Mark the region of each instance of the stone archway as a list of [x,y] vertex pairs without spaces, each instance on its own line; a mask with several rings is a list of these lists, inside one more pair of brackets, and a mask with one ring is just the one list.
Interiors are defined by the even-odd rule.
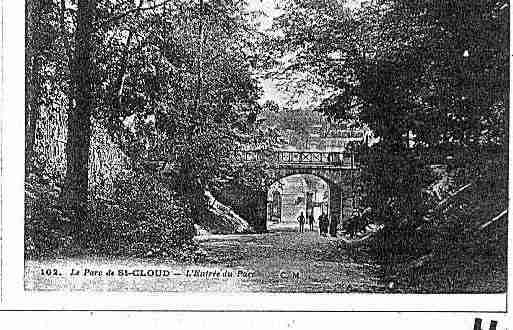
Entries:
[[[271,165],[272,184],[282,178],[297,174],[317,176],[329,185],[329,200],[328,217],[340,223],[358,207],[356,196],[360,194],[358,187],[360,179],[359,161],[354,153],[306,151],[285,151],[281,150],[266,152],[258,150],[246,151],[241,154],[241,162],[256,163],[266,159]],[[267,194],[263,193],[256,204],[247,205],[255,210],[254,214],[259,216],[255,218],[254,226],[256,231],[267,231],[267,215],[270,209],[268,193],[271,184],[266,188]]]
[[[355,194],[353,186],[358,185],[358,181],[359,169],[341,169],[305,168],[283,168],[275,168],[272,172],[273,177],[267,188],[252,199],[251,203],[247,203],[244,208],[252,211],[248,213],[251,220],[251,225],[256,232],[266,232],[268,229],[267,222],[272,200],[269,196],[269,190],[274,182],[286,177],[299,174],[304,175],[312,175],[321,179],[327,183],[329,192],[329,202],[327,214],[330,220],[334,218],[340,223],[352,213],[352,196]],[[244,193],[236,191],[234,195]]]
[[[332,202],[329,197],[332,196],[331,190],[335,189],[336,185],[325,178],[309,173],[292,173],[289,175],[279,176],[278,174],[272,184],[268,188],[267,199],[268,210],[266,220],[266,229],[269,226],[276,226],[278,222],[273,219],[273,207],[276,203],[273,197],[279,186],[280,193],[280,197],[283,201],[283,216],[280,226],[295,226],[297,217],[302,210],[305,217],[312,215],[316,222],[322,212],[329,216]],[[300,198],[295,204],[296,198]]]
[[344,217],[343,211],[357,206],[355,202],[355,197],[359,180],[359,169],[344,169],[338,170],[322,168],[305,168],[291,167],[287,168],[283,167],[275,170],[275,182],[281,178],[282,178],[294,175],[312,175],[321,179],[328,184],[329,192],[329,208],[328,215],[331,220],[334,216],[339,222],[343,221]]

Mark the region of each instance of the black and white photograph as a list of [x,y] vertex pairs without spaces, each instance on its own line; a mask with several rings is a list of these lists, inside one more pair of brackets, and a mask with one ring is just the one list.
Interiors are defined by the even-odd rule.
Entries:
[[503,0],[25,0],[24,283],[25,291],[188,293],[241,294],[245,293],[418,295],[439,294],[506,294],[508,273],[509,50],[510,2]]

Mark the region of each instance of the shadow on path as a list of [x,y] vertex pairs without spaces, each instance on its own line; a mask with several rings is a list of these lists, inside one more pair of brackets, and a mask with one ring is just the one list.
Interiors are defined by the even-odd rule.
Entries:
[[320,236],[317,231],[310,231],[299,233],[292,228],[286,226],[282,228],[271,228],[270,232],[265,234],[229,235],[217,235],[198,237],[198,241],[211,257],[210,264],[220,265],[233,268],[241,268],[254,274],[244,284],[244,288],[250,291],[283,292],[381,292],[386,290],[379,280],[379,267],[371,262],[367,256],[347,252],[339,240]]

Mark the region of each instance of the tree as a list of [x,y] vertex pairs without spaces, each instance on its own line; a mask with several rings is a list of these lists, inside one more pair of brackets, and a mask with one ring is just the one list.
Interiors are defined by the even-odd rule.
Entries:
[[500,135],[504,137],[504,110],[507,102],[509,37],[508,26],[509,18],[507,1],[458,2],[450,5],[440,1],[402,1],[382,0],[352,12],[343,8],[343,3],[330,1],[320,4],[307,0],[290,2],[287,12],[278,25],[286,32],[282,40],[286,43],[285,50],[296,49],[295,59],[290,67],[301,70],[307,68],[310,75],[314,75],[318,82],[335,89],[335,93],[325,100],[321,110],[330,115],[342,119],[356,115],[371,127],[377,136],[406,141],[406,133],[411,132],[417,143],[430,148],[445,145],[468,147],[488,143],[494,133],[496,144]]
[[92,69],[92,54],[94,45],[92,41],[94,13],[96,4],[96,0],[79,0],[77,10],[77,23],[75,35],[75,49],[72,68],[73,68],[72,77],[75,107],[69,107],[67,129],[68,134],[66,147],[67,169],[64,190],[64,199],[79,220],[84,221],[87,215],[86,211],[88,195],[88,185],[89,153],[91,137],[91,116],[94,104]]
[[[343,120],[356,117],[369,127],[381,141],[362,155],[362,168],[367,187],[367,204],[374,207],[377,220],[392,228],[397,228],[405,224],[410,232],[426,210],[420,193],[430,180],[425,162],[439,162],[447,156],[475,154],[485,149],[506,151],[508,136],[505,129],[507,122],[509,79],[509,1],[473,1],[451,2],[424,0],[420,1],[380,0],[353,11],[344,8],[344,2],[330,1],[295,0],[287,3],[287,12],[276,25],[284,32],[272,47],[276,48],[283,44],[284,53],[295,51],[287,71],[306,71],[309,78],[334,90],[331,96],[327,97],[319,109],[331,117]],[[398,238],[391,235],[390,241]]]
[[262,91],[253,75],[261,53],[257,42],[259,37],[251,22],[252,13],[247,12],[244,2],[230,2],[206,1],[200,11],[197,3],[186,1],[112,1],[106,0],[71,2],[51,1],[52,16],[47,18],[52,28],[53,44],[44,45],[53,62],[46,81],[62,100],[56,107],[67,103],[68,139],[66,146],[67,167],[62,198],[81,220],[86,218],[85,208],[88,197],[88,167],[92,124],[106,127],[112,138],[130,159],[134,170],[144,170],[147,162],[153,160],[164,160],[172,164],[175,175],[167,182],[169,189],[193,202],[201,201],[205,190],[218,191],[228,184],[239,170],[237,159],[239,152],[247,145],[270,146],[277,137],[273,128],[260,125],[255,120],[262,108],[257,101]]
[[[175,176],[169,182],[170,188],[194,202],[202,201],[205,190],[218,191],[237,174],[236,160],[239,152],[246,144],[265,143],[267,129],[261,129],[255,124],[256,116],[261,109],[258,103],[260,89],[252,73],[259,50],[256,45],[257,36],[249,22],[249,14],[242,3],[204,2],[202,10],[197,2],[177,1],[169,2],[163,1],[164,5],[148,9],[151,5],[138,3],[124,9],[103,7],[98,12],[101,21],[111,22],[100,27],[96,41],[100,45],[96,54],[95,94],[98,101],[94,116],[109,128],[110,133],[131,159],[136,167],[150,160],[166,160],[172,165]],[[114,22],[110,20],[113,10],[132,13]]]
[[36,129],[41,109],[46,98],[44,91],[45,71],[47,65],[47,61],[52,55],[47,51],[52,42],[53,27],[50,25],[53,3],[49,0],[29,0],[26,5],[26,14],[27,18],[26,29],[26,64],[25,68],[26,90],[25,115],[25,128],[26,132],[25,147],[25,176],[33,169]]

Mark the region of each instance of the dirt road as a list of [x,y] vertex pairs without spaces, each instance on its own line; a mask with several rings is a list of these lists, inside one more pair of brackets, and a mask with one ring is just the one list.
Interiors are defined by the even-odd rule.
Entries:
[[267,234],[245,235],[223,235],[206,237],[200,240],[203,248],[212,256],[216,256],[219,265],[232,268],[239,268],[252,272],[252,276],[242,283],[242,288],[251,291],[282,292],[379,292],[384,291],[384,286],[379,280],[379,267],[357,252],[353,253],[347,250],[343,250],[339,242],[330,238],[322,237],[316,232],[299,233],[290,229],[282,229]]
[[280,228],[265,234],[237,235],[212,235],[197,237],[198,242],[209,255],[208,262],[200,264],[182,264],[168,261],[130,260],[123,260],[112,258],[88,258],[60,259],[41,261],[27,261],[25,269],[26,289],[60,290],[130,291],[193,292],[382,292],[386,289],[379,279],[379,267],[371,262],[359,252],[344,250],[339,242],[330,238],[322,237],[316,232],[299,233],[290,228]]

